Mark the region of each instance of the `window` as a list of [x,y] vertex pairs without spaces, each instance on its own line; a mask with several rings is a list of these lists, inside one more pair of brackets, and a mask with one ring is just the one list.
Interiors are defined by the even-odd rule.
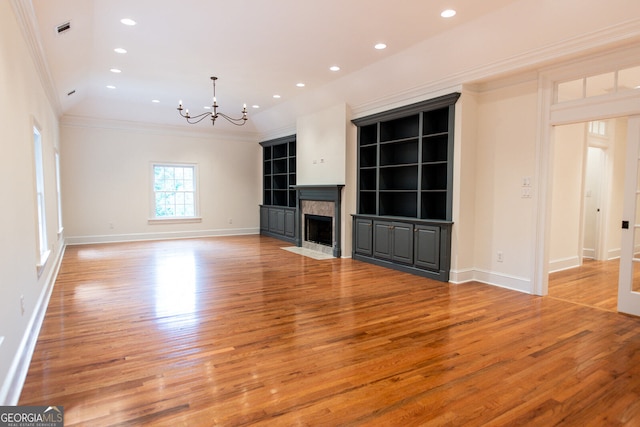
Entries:
[[636,66],[629,68],[621,69],[600,74],[583,77],[569,81],[558,82],[555,89],[556,103],[560,103],[568,101],[577,100],[626,92],[640,89],[640,66]]
[[56,152],[55,155],[56,180],[57,199],[58,227],[58,234],[62,233],[63,229],[62,214],[62,207],[61,190],[60,167],[60,156],[58,152]]
[[590,134],[600,136],[606,136],[607,134],[606,123],[605,121],[592,121],[588,123],[588,130]]
[[34,126],[33,130],[34,146],[34,159],[35,171],[36,193],[36,199],[38,234],[38,252],[39,258],[38,267],[41,267],[45,264],[49,254],[47,238],[46,223],[45,195],[44,186],[44,166],[42,140],[39,130]]
[[195,165],[159,164],[153,164],[152,168],[153,176],[153,219],[171,219],[196,218],[197,214],[197,170]]

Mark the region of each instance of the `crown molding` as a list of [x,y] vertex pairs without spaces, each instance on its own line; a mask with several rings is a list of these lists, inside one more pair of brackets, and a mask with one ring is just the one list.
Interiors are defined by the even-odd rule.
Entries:
[[275,129],[271,129],[267,132],[261,133],[260,136],[260,141],[270,140],[293,135],[296,135],[297,131],[297,124],[294,124],[289,125],[280,127]]
[[[380,97],[375,100],[352,106],[353,119],[367,116],[383,111],[449,93],[461,90],[463,84],[475,83],[496,79],[502,76],[507,76],[519,73],[531,73],[550,66],[550,64],[566,58],[567,61],[595,52],[612,47],[618,48],[623,45],[631,45],[640,39],[640,19],[636,18],[628,21],[591,32],[583,35],[562,40],[545,46],[508,57],[502,60],[468,69],[428,83],[404,90],[385,97]],[[481,91],[486,87],[478,85],[477,89]],[[524,80],[531,79],[529,74]]]
[[62,107],[57,95],[58,92],[46,61],[46,57],[41,42],[41,38],[33,5],[30,0],[10,0],[16,19],[23,34],[24,39],[45,93],[58,118],[62,115]]
[[65,115],[60,119],[60,128],[74,128],[97,129],[115,130],[131,132],[137,132],[146,134],[167,135],[182,137],[203,138],[230,141],[257,143],[260,139],[261,135],[257,132],[236,132],[221,130],[215,130],[200,128],[188,128],[181,126],[160,125],[156,124],[138,122],[115,120],[99,119],[80,116]]

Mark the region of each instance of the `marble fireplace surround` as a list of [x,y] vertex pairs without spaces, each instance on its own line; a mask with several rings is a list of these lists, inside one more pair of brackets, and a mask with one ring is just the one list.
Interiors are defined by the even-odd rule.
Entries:
[[[297,227],[297,246],[314,250],[338,257],[341,257],[341,196],[343,185],[297,185],[292,187],[296,192],[298,210]],[[305,214],[311,214],[332,217],[332,233],[333,243],[331,247],[306,241],[304,240],[305,232]]]

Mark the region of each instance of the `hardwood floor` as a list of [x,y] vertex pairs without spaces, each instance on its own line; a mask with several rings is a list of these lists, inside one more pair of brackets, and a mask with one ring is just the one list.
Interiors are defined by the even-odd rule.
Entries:
[[549,274],[549,296],[567,301],[602,309],[617,312],[618,279],[619,269],[619,260],[605,261],[584,260],[583,266]]
[[283,242],[258,235],[204,239],[67,247],[19,405],[64,405],[66,426],[141,425],[176,426],[304,425],[319,426],[369,425],[373,426],[458,425],[470,426],[535,425],[640,425],[640,319],[547,297],[537,297],[477,283],[450,285],[348,259],[314,260],[282,250]]

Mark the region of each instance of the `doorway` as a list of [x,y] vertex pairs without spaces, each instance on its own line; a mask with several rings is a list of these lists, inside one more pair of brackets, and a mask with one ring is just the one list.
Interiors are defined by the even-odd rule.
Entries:
[[627,117],[607,120],[599,120],[555,126],[553,130],[553,156],[551,224],[549,255],[549,296],[616,312],[621,236],[620,225],[622,218],[625,161],[627,140]]

